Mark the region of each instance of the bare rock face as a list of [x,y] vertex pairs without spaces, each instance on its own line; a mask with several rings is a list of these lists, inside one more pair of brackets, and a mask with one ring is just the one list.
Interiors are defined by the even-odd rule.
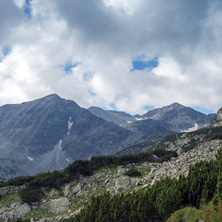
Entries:
[[97,107],[90,107],[88,110],[99,117],[104,119],[109,122],[112,122],[116,124],[131,130],[146,133],[149,131],[150,135],[152,129],[158,126],[164,128],[166,132],[170,130],[174,132],[188,131],[194,128],[201,128],[210,125],[211,121],[215,114],[206,115],[188,107],[186,107],[178,103],[174,103],[164,107],[151,110],[146,113],[147,114],[141,115],[131,116],[123,112],[113,111],[108,110],[108,111],[103,110]]
[[217,113],[216,117],[216,121],[222,121],[222,107]]
[[114,124],[97,117],[87,110],[79,106],[73,101],[63,99],[56,95],[50,95],[43,98],[33,101],[20,104],[8,105],[0,106],[0,147],[1,151],[0,156],[0,180],[7,180],[13,177],[20,176],[34,175],[38,173],[63,169],[73,161],[77,159],[87,159],[91,156],[106,155],[111,155],[120,151],[131,143],[137,140],[140,136],[140,134],[132,132]]
[[16,202],[18,203],[14,203],[9,206],[5,206],[0,208],[0,217],[1,219],[5,219],[7,221],[11,221],[17,218],[21,218],[22,217],[26,214],[31,211],[30,205],[26,203]]
[[62,198],[52,199],[48,200],[50,201],[46,201],[41,204],[41,208],[46,209],[49,211],[54,212],[62,212],[66,210],[67,210],[71,203],[70,202],[68,198],[66,197],[60,197]]
[[53,200],[50,201],[49,206],[49,210],[53,212],[60,212],[64,211],[70,206],[70,202],[69,202],[68,198],[64,197],[61,197],[61,198]]
[[127,177],[122,177],[117,179],[116,178],[115,185],[116,189],[116,193],[121,192],[127,188],[129,185],[130,187],[130,179]]

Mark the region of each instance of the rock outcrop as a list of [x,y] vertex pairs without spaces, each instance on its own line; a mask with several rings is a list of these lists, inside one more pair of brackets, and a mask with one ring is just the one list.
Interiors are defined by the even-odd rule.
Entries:
[[[109,192],[113,195],[133,191],[153,184],[159,180],[166,177],[177,178],[181,175],[187,175],[190,167],[196,163],[205,160],[213,160],[222,144],[222,140],[214,140],[200,144],[195,148],[181,154],[176,158],[171,158],[171,160],[163,163],[155,163],[145,162],[138,164],[129,164],[125,166],[112,167],[100,169],[92,175],[87,177],[82,177],[63,186],[60,191],[53,189],[49,190],[45,190],[44,195],[40,203],[31,205],[22,202],[17,194],[19,188],[8,187],[0,189],[0,192],[3,197],[0,201],[0,219],[8,220],[11,221],[17,218],[27,218],[26,214],[32,212],[32,221],[46,222],[61,221],[62,219],[71,217],[79,213],[80,211],[90,200],[91,195],[98,195],[104,192]],[[125,175],[126,171],[132,168],[135,168],[142,173],[142,177],[129,177]],[[11,195],[15,195],[15,198],[8,204],[3,203],[4,198]],[[40,211],[42,216],[35,214],[36,210]],[[155,156],[153,158],[157,159],[159,157]],[[48,214],[52,215],[47,218]]]
[[31,211],[29,204],[25,203],[18,202],[16,203],[11,204],[8,206],[4,206],[0,208],[0,218],[5,220],[6,221],[12,221],[18,218],[22,218],[23,216]]

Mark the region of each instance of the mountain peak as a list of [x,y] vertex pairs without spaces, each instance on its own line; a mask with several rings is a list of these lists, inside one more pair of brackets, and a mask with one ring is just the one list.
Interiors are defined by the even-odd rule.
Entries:
[[62,99],[59,95],[55,94],[52,94],[48,95],[44,97],[40,98],[41,99],[53,100],[56,99]]
[[168,106],[171,107],[175,107],[173,108],[180,107],[184,107],[184,106],[177,102],[175,102],[170,105]]

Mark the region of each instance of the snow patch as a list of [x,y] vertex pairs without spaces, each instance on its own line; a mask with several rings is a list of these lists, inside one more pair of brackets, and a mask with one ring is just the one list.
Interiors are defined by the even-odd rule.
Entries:
[[69,162],[71,161],[67,158],[66,157],[67,162]]
[[195,123],[194,127],[192,127],[186,130],[181,130],[181,132],[191,132],[196,131],[199,127],[197,123]]
[[62,145],[61,147],[62,143],[62,140],[59,140],[58,147],[60,149],[62,149]]
[[136,118],[137,121],[145,120],[149,119],[146,117],[144,118]]
[[71,127],[72,127],[73,123],[71,120],[73,119],[70,117],[68,123],[68,131],[70,131]]
[[133,122],[131,121],[127,121],[128,124],[129,122],[129,124]]
[[73,125],[73,122],[71,121],[72,119],[73,118],[69,117],[68,124],[68,130],[67,135],[71,134],[70,133],[70,131]]
[[35,160],[34,159],[28,156],[26,157],[31,161]]

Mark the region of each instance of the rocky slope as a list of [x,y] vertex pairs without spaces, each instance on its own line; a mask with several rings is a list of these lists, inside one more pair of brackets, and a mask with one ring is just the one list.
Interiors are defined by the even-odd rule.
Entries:
[[[125,166],[113,167],[108,167],[100,169],[91,176],[85,177],[81,177],[63,186],[58,190],[52,189],[47,191],[44,187],[40,188],[44,191],[44,195],[40,203],[27,204],[22,202],[18,194],[19,187],[6,187],[0,189],[1,198],[0,201],[0,217],[4,220],[12,220],[16,218],[32,218],[32,221],[38,221],[42,222],[51,221],[60,221],[64,218],[68,218],[76,214],[87,204],[90,199],[91,195],[98,195],[108,190],[112,194],[118,194],[124,192],[130,192],[154,184],[156,181],[166,177],[179,177],[179,175],[185,175],[188,173],[189,167],[200,161],[215,159],[216,154],[222,144],[222,140],[214,140],[212,141],[197,145],[195,148],[183,153],[176,158],[173,158],[169,161],[161,163],[155,163],[145,162],[138,164],[129,164]],[[140,177],[128,177],[123,174],[132,167],[141,172],[142,176]],[[157,156],[152,158],[158,159]]]
[[215,116],[215,114],[206,115],[188,107],[186,107],[178,103],[174,103],[170,105],[160,108],[154,109],[149,111],[143,115],[138,115],[132,116],[126,113],[122,112],[112,111],[110,110],[106,111],[100,108],[96,107],[90,107],[88,110],[99,117],[104,119],[107,121],[112,122],[134,132],[142,133],[143,135],[138,143],[125,149],[115,154],[117,155],[128,154],[130,153],[133,154],[145,151],[144,146],[140,145],[146,143],[150,147],[156,142],[161,139],[168,135],[184,132],[191,132],[196,130],[210,125],[212,120]]

